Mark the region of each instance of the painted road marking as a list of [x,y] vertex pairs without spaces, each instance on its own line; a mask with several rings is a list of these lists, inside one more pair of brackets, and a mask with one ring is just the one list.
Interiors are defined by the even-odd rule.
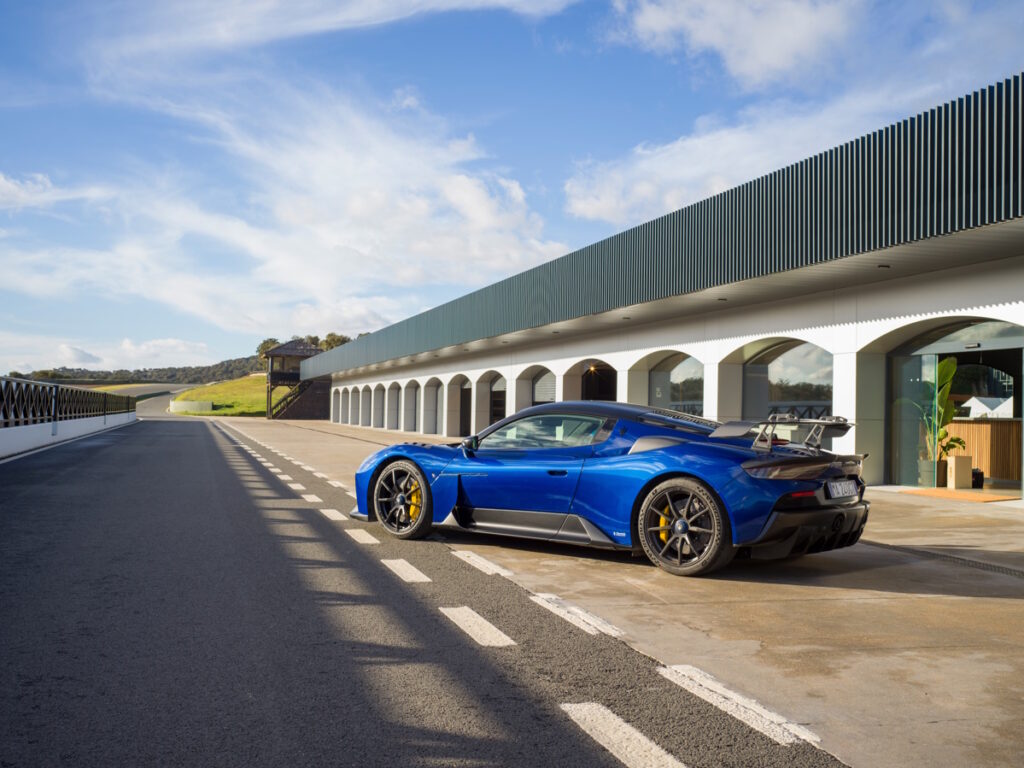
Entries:
[[599,617],[552,594],[536,594],[529,596],[531,600],[591,635],[602,633],[614,637],[622,637],[623,631]]
[[281,474],[278,476],[280,480],[285,481],[290,481],[294,479],[290,476],[291,475],[286,474]]
[[305,486],[299,483],[289,483],[288,485],[292,490],[301,491],[305,490]]
[[452,550],[452,554],[467,563],[488,575],[500,575],[507,578],[513,575],[511,571],[502,567],[471,551]]
[[346,486],[342,483],[340,481],[334,480],[330,480],[328,481],[329,485],[330,485],[335,487],[344,489]]
[[585,732],[629,768],[685,768],[684,764],[675,758],[601,704],[595,703],[567,703],[561,705],[561,709]]
[[452,608],[441,607],[440,611],[481,646],[496,647],[502,647],[516,645],[514,641],[469,607],[463,606]]
[[427,583],[432,580],[407,561],[403,559],[393,559],[380,561],[404,581],[412,583]]
[[322,499],[318,496],[314,494],[303,494],[302,497],[304,501],[311,503],[322,503]]
[[279,476],[283,476],[282,471],[279,469],[275,467],[272,466],[267,468],[273,473]]
[[314,473],[316,472],[315,468],[309,466],[304,464],[300,465],[300,467],[304,470],[309,472]]
[[365,544],[380,544],[379,540],[367,531],[360,529],[345,529],[345,533],[349,535],[352,539],[358,543]]
[[345,515],[336,509],[320,509],[319,511],[328,519],[334,521],[343,521],[347,519]]
[[353,498],[357,498],[356,494],[352,491],[346,491],[347,495],[348,495]]
[[326,479],[329,477],[325,474],[320,472],[313,472],[314,476],[320,479]]
[[767,709],[756,701],[729,689],[709,674],[689,665],[675,665],[659,668],[658,672],[669,680],[727,713],[782,745],[790,745],[801,739],[816,744],[821,741],[817,735],[796,723],[792,723],[782,716]]

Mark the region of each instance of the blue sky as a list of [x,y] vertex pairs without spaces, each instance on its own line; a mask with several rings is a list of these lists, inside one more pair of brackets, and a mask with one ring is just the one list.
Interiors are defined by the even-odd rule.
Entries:
[[1024,69],[1024,16],[1018,2],[869,2],[865,0],[615,0],[609,3],[562,0],[223,0],[0,2],[0,372],[63,365],[111,369],[203,364],[250,354],[264,337],[369,331]]

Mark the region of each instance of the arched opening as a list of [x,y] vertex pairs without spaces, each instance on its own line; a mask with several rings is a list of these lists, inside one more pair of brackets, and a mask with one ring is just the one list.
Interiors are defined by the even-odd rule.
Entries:
[[417,431],[418,403],[420,392],[420,387],[417,381],[411,381],[406,384],[403,395],[402,416],[402,430],[412,432]]
[[747,357],[743,365],[742,400],[742,415],[744,419],[757,420],[778,413],[790,414],[800,418],[820,418],[832,415],[833,389],[832,355],[821,347],[796,339],[777,340]]
[[679,411],[698,416],[703,416],[703,399],[704,377],[703,364],[694,357],[677,351],[664,350],[652,353],[636,363],[629,371],[629,386],[628,401]]
[[445,434],[452,437],[467,436],[471,433],[472,407],[472,384],[466,376],[459,374],[450,381],[447,387],[447,407],[445,423]]
[[398,430],[400,422],[401,386],[396,382],[394,382],[388,387],[385,411],[385,425],[387,429],[394,430]]
[[536,365],[523,370],[516,379],[515,396],[514,406],[516,411],[543,403],[554,402],[556,397],[556,381],[554,373],[544,366]]
[[347,424],[350,422],[350,390],[344,387],[341,391],[340,423]]
[[443,424],[443,395],[444,391],[440,379],[432,378],[423,386],[423,424],[422,431],[426,434],[440,434]]
[[915,324],[880,339],[861,352],[866,356],[886,346],[888,449],[888,481],[899,485],[968,487],[972,485],[1020,492],[1022,480],[1022,392],[1024,388],[1024,327],[1007,322],[975,318],[947,318]]
[[386,392],[383,384],[377,384],[373,391],[373,403],[372,426],[376,428],[383,428],[384,424],[384,418],[385,396]]
[[353,425],[361,425],[361,393],[360,388],[356,387],[351,390],[351,402],[349,423]]
[[598,359],[591,358],[581,361],[570,368],[563,377],[563,400],[594,400],[615,401],[617,397],[617,371],[605,362]]
[[478,378],[476,385],[476,405],[474,414],[473,431],[478,432],[504,418],[506,414],[507,400],[507,386],[506,379],[500,374],[493,370],[487,372]]
[[372,391],[367,384],[362,389],[360,401],[360,425],[368,427],[371,426],[372,412]]
[[332,422],[337,423],[340,421],[341,398],[341,393],[339,389],[336,388],[332,390],[332,396],[330,416]]

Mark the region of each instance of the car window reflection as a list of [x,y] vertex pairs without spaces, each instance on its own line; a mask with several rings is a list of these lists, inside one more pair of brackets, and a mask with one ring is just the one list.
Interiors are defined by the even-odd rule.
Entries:
[[602,418],[579,415],[544,414],[539,416],[526,417],[500,428],[480,440],[480,448],[505,450],[512,449],[559,448],[585,446],[592,443],[594,437],[604,422]]

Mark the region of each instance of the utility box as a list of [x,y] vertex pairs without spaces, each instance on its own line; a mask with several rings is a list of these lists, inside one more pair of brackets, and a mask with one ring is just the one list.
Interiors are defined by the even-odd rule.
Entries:
[[968,489],[972,487],[972,457],[968,455],[954,455],[948,457],[947,483],[947,487],[957,489]]

